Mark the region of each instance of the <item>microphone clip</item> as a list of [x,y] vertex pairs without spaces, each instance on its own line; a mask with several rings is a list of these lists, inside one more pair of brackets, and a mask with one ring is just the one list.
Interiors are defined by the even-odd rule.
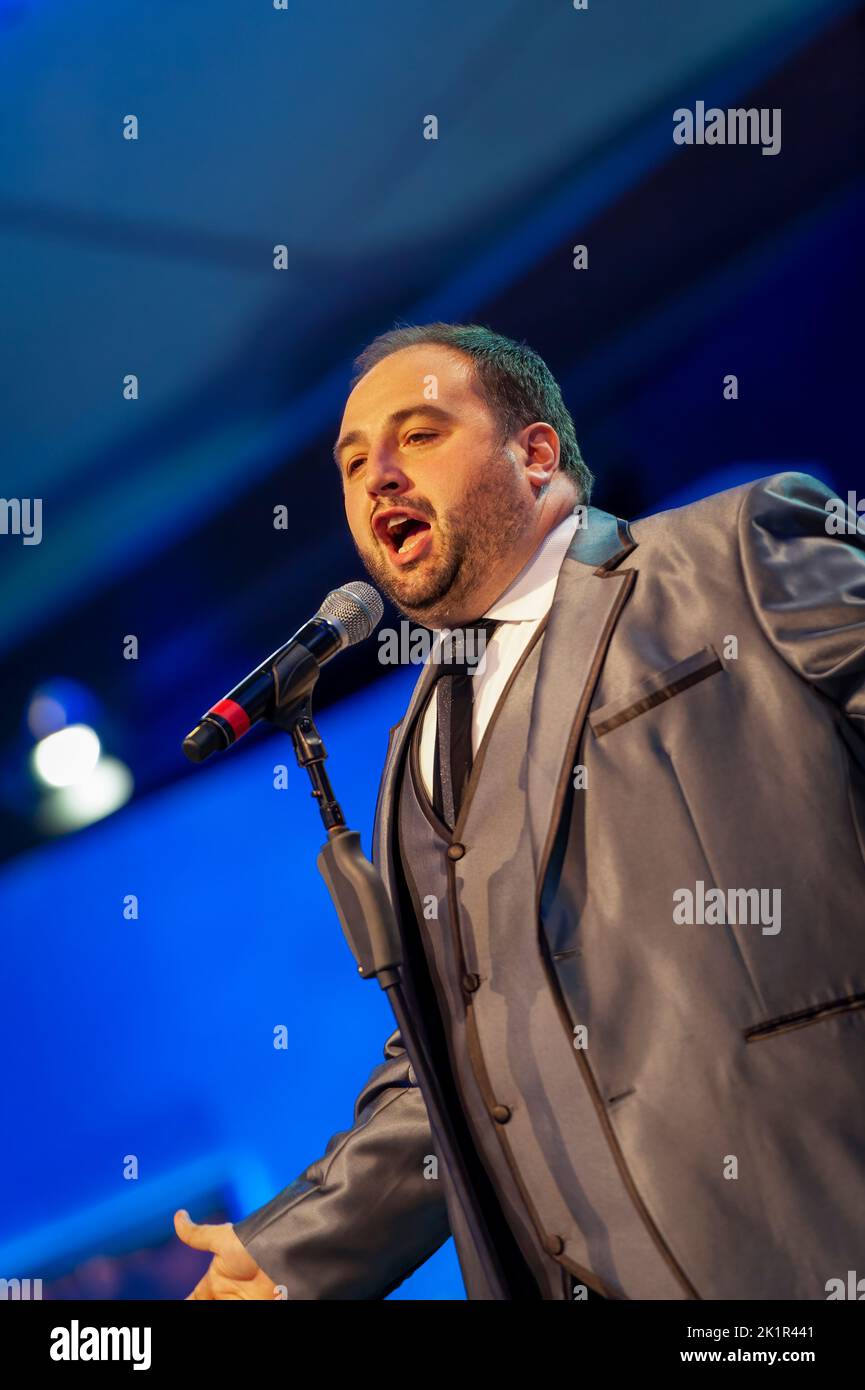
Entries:
[[[336,827],[345,827],[345,819],[332,787],[324,765],[327,755],[325,745],[312,717],[311,696],[308,694],[300,700],[294,700],[291,705],[283,709],[277,705],[268,722],[288,733],[291,738],[298,766],[307,771],[312,785],[311,795],[317,800],[323,824],[329,835]],[[313,660],[315,668],[312,685],[317,677],[319,667]]]

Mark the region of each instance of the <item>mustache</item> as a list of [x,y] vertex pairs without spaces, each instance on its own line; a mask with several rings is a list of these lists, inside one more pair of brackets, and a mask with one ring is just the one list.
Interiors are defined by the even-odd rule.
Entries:
[[380,504],[370,516],[370,527],[372,527],[378,514],[392,510],[399,510],[402,505],[409,510],[417,513],[425,519],[431,520],[436,516],[435,509],[424,499],[414,497],[411,501],[401,502],[397,499]]

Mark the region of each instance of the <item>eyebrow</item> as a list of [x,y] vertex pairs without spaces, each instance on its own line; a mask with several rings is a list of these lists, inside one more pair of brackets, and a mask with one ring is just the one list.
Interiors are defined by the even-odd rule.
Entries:
[[[387,427],[397,426],[415,415],[425,415],[442,423],[451,423],[457,418],[441,407],[427,402],[396,410],[389,415],[385,423]],[[341,460],[340,456],[345,449],[352,445],[366,441],[366,436],[362,430],[354,430],[348,432],[338,440],[333,449],[333,457],[337,467],[341,469]]]

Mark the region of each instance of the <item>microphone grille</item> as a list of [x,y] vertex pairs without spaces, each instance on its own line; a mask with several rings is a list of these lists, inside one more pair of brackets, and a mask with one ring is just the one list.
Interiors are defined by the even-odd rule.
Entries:
[[383,601],[374,587],[362,581],[351,581],[330,592],[322,604],[317,616],[334,619],[342,625],[348,637],[348,644],[352,645],[370,636],[381,620],[384,610]]

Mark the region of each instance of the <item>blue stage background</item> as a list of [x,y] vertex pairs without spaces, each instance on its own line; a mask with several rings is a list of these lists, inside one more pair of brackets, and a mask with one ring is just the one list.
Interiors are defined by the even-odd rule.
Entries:
[[[0,123],[8,133],[0,173],[0,264],[6,308],[0,346],[3,496],[44,499],[44,537],[37,547],[0,534],[0,649],[6,717],[0,736],[0,907],[5,1055],[0,1156],[0,1278],[74,1279],[82,1269],[111,1283],[111,1262],[173,1242],[172,1211],[237,1218],[271,1198],[351,1123],[353,1100],[394,1027],[383,994],[358,978],[314,862],[324,832],[286,739],[256,731],[225,759],[190,768],[179,743],[204,710],[314,612],[330,587],[360,575],[331,458],[353,354],[396,319],[482,322],[538,347],[561,382],[602,506],[632,518],[790,467],[817,474],[841,492],[865,489],[860,437],[865,188],[862,6],[837,0],[630,0],[577,13],[567,1],[406,6],[403,0],[297,6],[289,13],[233,2],[118,7],[102,1],[0,0]],[[319,719],[338,796],[367,848],[387,729],[402,716],[416,670],[383,671],[371,641],[329,665],[318,687]],[[51,834],[31,766],[33,698],[54,693],[132,774],[133,795],[115,814],[77,831]],[[682,148],[671,143],[671,111],[697,101],[782,108],[783,150]],[[391,1297],[461,1298],[462,1284],[451,1241]],[[152,1275],[156,1296],[178,1297],[198,1274]],[[137,143],[119,137],[128,112],[142,122]],[[428,111],[441,118],[437,143],[420,136]],[[289,245],[289,271],[272,269],[274,244]],[[589,271],[571,268],[576,243],[589,245]],[[140,376],[139,400],[122,399],[126,373]],[[138,1180],[123,1178],[124,1155],[138,1156]],[[738,400],[723,399],[726,374],[739,377]],[[289,526],[274,530],[273,507],[285,504]],[[274,788],[274,765],[288,766],[288,787]],[[139,639],[137,660],[122,657],[128,634]],[[137,920],[122,915],[128,894],[139,898]],[[276,1026],[286,1025],[287,1049],[272,1046]]]

